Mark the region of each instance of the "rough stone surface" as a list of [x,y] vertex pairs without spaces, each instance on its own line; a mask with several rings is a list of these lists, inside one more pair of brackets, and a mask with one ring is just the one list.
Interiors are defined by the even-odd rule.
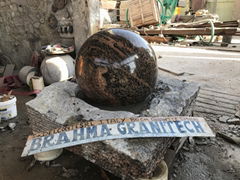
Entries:
[[64,1],[64,5],[58,5],[57,11],[54,11],[52,7],[54,2],[56,6],[56,1],[51,0],[1,0],[0,5],[0,52],[8,56],[17,67],[20,68],[25,65],[29,65],[31,62],[31,58],[33,51],[40,51],[42,46],[57,43],[62,43],[66,45],[74,45],[74,40],[72,37],[71,41],[60,37],[72,35],[74,33],[61,33],[57,31],[63,26],[72,26],[75,21],[74,29],[75,27],[74,35],[76,38],[76,46],[78,49],[88,37],[98,22],[99,17],[98,12],[97,0],[85,0],[87,1],[80,0]]
[[155,90],[148,98],[149,106],[147,110],[141,113],[147,116],[173,116],[184,115],[188,114],[189,108],[189,104],[193,103],[192,102],[196,98],[199,87],[199,85],[195,83],[191,83],[183,82],[179,80],[166,77],[159,77],[156,85]]
[[227,123],[231,124],[240,125],[240,119],[238,118],[231,118],[227,120]]
[[[67,125],[78,122],[84,120],[97,120],[121,117],[131,117],[138,116],[130,112],[118,111],[109,111],[101,110],[91,105],[76,97],[77,92],[79,89],[77,84],[70,82],[66,81],[66,82],[55,83],[50,86],[46,87],[43,92],[38,95],[35,99],[31,101],[26,104],[28,108],[28,112],[30,116],[33,127],[32,127],[34,131],[41,131],[50,129],[47,125],[51,124],[51,122],[56,123],[60,125]],[[46,125],[44,120],[40,120],[37,116],[35,118],[33,113],[38,113],[47,117],[50,122]],[[47,127],[42,129],[45,126]]]
[[[164,155],[174,140],[174,138],[139,138],[137,139],[123,139],[102,141],[73,147],[68,149],[79,155],[124,179],[134,179],[140,177],[150,177],[157,165],[163,158]],[[82,100],[75,97],[77,86],[75,83],[67,82],[61,82],[59,83],[55,83],[50,86],[45,88],[35,99],[27,103],[28,112],[32,128],[34,132],[41,132],[44,130],[49,130],[82,120],[95,120],[119,117],[132,117],[137,115],[130,112],[118,111],[109,111],[101,110],[86,103]],[[144,111],[142,115],[157,116],[186,115],[186,114],[198,91],[198,86],[194,84],[181,82],[181,81],[161,77],[157,84],[157,91],[149,97],[148,110]],[[155,108],[154,105],[158,106],[161,110]]]
[[218,120],[223,123],[226,123],[228,120],[229,119],[231,118],[228,116],[224,116],[226,115],[219,117],[219,119]]
[[[87,38],[93,34],[98,31],[99,27],[100,20],[99,9],[99,1],[97,0],[89,0],[85,1],[81,0],[72,0],[73,14],[73,23],[75,44],[76,52],[78,52],[80,48]],[[86,8],[89,11],[85,11]]]
[[[41,0],[43,1],[35,0],[22,0],[14,1],[8,0],[4,0],[0,5],[0,40],[0,50],[6,55],[10,57],[15,64],[20,67],[24,65],[30,64],[32,52],[35,50],[40,50],[41,46],[51,42],[53,43],[60,41],[59,36],[55,29],[51,29],[48,25],[47,20],[51,12],[50,7],[52,2],[47,0]],[[44,19],[43,23],[40,22],[40,19]],[[40,27],[40,23],[42,24]]]

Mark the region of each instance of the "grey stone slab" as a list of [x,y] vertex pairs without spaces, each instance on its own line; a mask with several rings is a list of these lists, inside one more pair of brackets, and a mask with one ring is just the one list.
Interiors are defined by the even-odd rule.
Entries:
[[109,111],[101,110],[95,107],[76,97],[78,89],[78,84],[74,83],[66,81],[66,82],[55,83],[52,85],[45,88],[42,93],[41,93],[33,100],[26,103],[27,107],[28,107],[37,112],[45,116],[50,120],[61,125],[65,125],[83,120],[98,120],[121,117],[131,117],[138,116],[130,112],[120,111]]
[[[126,139],[110,140],[82,145],[69,148],[73,152],[82,156],[88,160],[96,164],[114,174],[125,179],[135,179],[139,177],[151,177],[154,170],[159,162],[163,159],[164,155],[174,140],[174,138],[139,138],[135,139]],[[110,118],[129,117],[140,116],[131,112],[123,111],[112,111],[102,110],[89,104],[82,100],[76,97],[76,91],[78,91],[78,87],[75,83],[67,82],[59,82],[46,87],[35,99],[27,103],[27,108],[32,128],[34,132],[40,132],[44,130],[49,130],[60,127],[64,125],[84,120],[97,120]],[[155,91],[147,98],[147,109],[141,113],[141,116],[162,116],[185,115],[187,114],[191,104],[194,100],[198,92],[199,87],[195,84],[191,83],[186,83],[181,81],[163,77],[159,77]]]
[[149,104],[148,109],[144,111],[141,113],[147,116],[173,116],[186,115],[188,110],[189,110],[189,106],[196,97],[199,90],[199,85],[195,83],[184,82],[177,79],[173,79],[168,77],[158,77],[158,79],[155,90],[148,98]]

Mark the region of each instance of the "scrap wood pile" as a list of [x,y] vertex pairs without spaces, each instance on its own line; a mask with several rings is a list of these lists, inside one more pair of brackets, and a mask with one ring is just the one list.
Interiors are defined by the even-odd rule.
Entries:
[[174,36],[192,37],[193,36],[211,36],[210,42],[213,42],[213,37],[221,35],[223,36],[227,35],[228,36],[240,36],[239,21],[240,20],[226,21],[223,22],[219,21],[218,15],[214,15],[203,9],[199,10],[193,14],[185,15],[180,15],[175,13],[176,8],[180,6],[179,1],[157,0],[152,0],[146,1],[142,0],[114,1],[102,0],[105,8],[109,6],[106,5],[115,2],[117,3],[110,8],[119,7],[114,9],[119,11],[120,18],[119,21],[114,24],[106,24],[102,27],[104,28],[121,27],[125,28],[127,27],[133,30],[143,36],[147,41],[152,42],[163,43],[167,43],[172,40]]
[[[208,10],[201,9],[193,14],[184,16],[170,14],[173,16],[166,22],[160,20],[158,24],[156,23],[149,26],[145,26],[145,24],[136,28],[137,27],[132,27],[135,31],[142,35],[147,41],[152,42],[157,42],[157,43],[161,42],[166,43],[172,40],[172,36],[181,36],[185,37],[198,36],[211,36],[209,43],[213,43],[214,36],[220,36],[218,35],[226,36],[224,35],[230,36],[234,35],[236,36],[240,35],[239,24],[239,20],[228,21],[220,22],[218,15],[214,15],[208,12]],[[159,16],[162,18],[162,15]],[[131,16],[131,10],[130,13]]]
[[227,21],[223,22],[217,21],[218,22],[213,22],[210,20],[206,21],[204,21],[188,23],[172,23],[168,25],[164,26],[157,26],[150,28],[145,28],[137,29],[138,32],[142,35],[157,35],[161,34],[166,35],[211,35],[212,31],[213,28],[215,30],[214,34],[217,35],[240,35],[239,26],[239,21]]

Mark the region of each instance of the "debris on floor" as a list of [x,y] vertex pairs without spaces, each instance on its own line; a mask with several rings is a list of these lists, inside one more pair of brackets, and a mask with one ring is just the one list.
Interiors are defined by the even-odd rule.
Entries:
[[0,47],[0,179],[7,180],[36,179],[51,179],[118,180],[122,179],[133,180],[149,180],[153,179],[170,180],[237,180],[240,176],[240,44],[240,26],[239,15],[240,1],[224,2],[208,0],[193,1],[189,0],[79,0],[71,1],[63,0],[45,1],[33,0],[29,3],[4,1],[0,3],[1,40]]
[[[158,159],[162,159],[167,147],[170,145],[173,139],[169,138],[160,138],[158,139],[142,139],[141,141],[137,139],[129,139],[110,140],[83,145],[80,147],[77,146],[69,149],[75,153],[81,155],[118,176],[133,178],[131,176],[145,176],[153,171],[158,163]],[[47,87],[43,90],[42,94],[27,104],[29,114],[30,122],[34,132],[41,132],[51,130],[54,128],[61,127],[61,124],[69,125],[82,119],[89,120],[106,119],[126,117],[136,117],[137,114],[125,111],[110,111],[102,110],[87,103],[76,97],[77,84],[68,82],[62,83],[55,83]],[[160,77],[156,90],[149,101],[149,108],[142,112],[146,116],[166,116],[183,114],[187,115],[191,102],[195,99],[199,87],[193,83],[185,83],[177,80]],[[126,166],[121,165],[123,162],[132,166],[126,169]],[[184,98],[178,95],[184,93]],[[144,168],[140,167],[139,164],[140,162]],[[142,152],[144,152],[145,156],[141,156]],[[151,162],[152,166],[146,166]],[[135,173],[132,175],[128,172]],[[165,97],[161,95],[165,93]],[[121,156],[117,155],[121,152]]]
[[63,169],[62,167],[63,171],[62,176],[66,178],[68,178],[77,177],[79,174],[79,170],[75,169],[67,169],[63,167]]

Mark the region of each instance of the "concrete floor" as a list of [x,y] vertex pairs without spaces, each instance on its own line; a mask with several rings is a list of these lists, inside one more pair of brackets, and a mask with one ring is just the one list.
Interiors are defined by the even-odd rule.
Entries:
[[[117,180],[119,179],[110,174],[104,171],[100,168],[95,165],[76,155],[65,150],[62,155],[57,159],[53,161],[49,164],[41,164],[37,161],[31,169],[30,166],[33,163],[34,157],[30,156],[23,158],[20,157],[27,139],[28,135],[32,134],[28,121],[27,113],[25,103],[29,101],[35,97],[33,96],[17,96],[17,103],[18,115],[16,118],[0,123],[0,127],[6,127],[10,121],[16,123],[16,127],[14,131],[8,129],[3,132],[0,129],[0,180],[64,180],[68,179],[73,180],[106,180],[105,175],[112,179]],[[28,89],[24,89],[25,91]]]
[[[213,50],[208,50],[194,47],[188,48],[184,47],[184,48],[165,46],[153,46],[154,49],[158,58],[158,66],[171,72],[167,72],[162,70],[159,72],[164,75],[172,76],[181,80],[193,81],[199,83],[201,87],[205,87],[213,89],[216,91],[225,92],[231,94],[240,95],[240,52],[233,52]],[[194,145],[188,141],[185,144],[183,149],[181,149],[170,171],[169,180],[203,180],[207,179],[216,180],[240,180],[240,155],[239,157],[240,150],[239,146],[232,144],[221,138],[217,137],[215,138],[203,138],[194,140]],[[219,126],[229,129],[229,125],[225,123],[219,123],[218,119],[218,115],[212,115],[211,117],[213,121],[211,121],[209,115],[198,114],[198,116],[204,117],[208,122],[210,126],[214,129]],[[205,143],[197,145],[199,140]],[[240,47],[237,46],[236,50],[239,51]]]
[[[17,126],[15,131],[0,132],[0,180],[15,180],[30,179],[28,180],[54,179],[58,180],[65,179],[67,175],[69,179],[81,179],[85,180],[96,179],[104,180],[111,179],[118,179],[108,174],[108,178],[106,175],[100,168],[73,154],[65,151],[63,156],[53,162],[49,167],[38,163],[31,171],[26,171],[34,157],[29,157],[22,159],[20,155],[27,137],[31,132],[28,122],[25,106],[24,104],[34,97],[23,97],[19,96],[17,104],[18,108],[18,117],[10,121],[12,122],[16,122]],[[176,73],[185,73],[180,76],[173,75],[160,70],[161,74],[172,76],[181,80],[194,81],[199,83],[203,86],[237,94],[240,94],[240,53],[216,51],[192,48],[180,48],[165,46],[154,46],[157,57],[162,56],[162,58],[158,58],[158,65],[163,68],[167,69]],[[178,158],[178,162],[177,167],[181,167],[181,163],[184,163],[183,169],[179,168],[176,177],[170,177],[176,179],[197,180],[208,177],[205,172],[212,174],[211,179],[227,180],[232,179],[240,179],[238,176],[240,172],[230,175],[232,171],[224,173],[221,169],[229,169],[228,164],[220,163],[223,152],[223,150],[217,148],[226,146],[235,149],[235,154],[240,151],[222,140],[217,143],[214,142],[213,148],[209,147],[200,148],[196,154],[195,151],[185,154],[185,162]],[[70,175],[64,173],[64,169],[74,170],[69,172]],[[212,176],[219,174],[221,170],[222,175],[216,178],[212,178]],[[207,164],[210,164],[213,171],[209,171]],[[199,173],[203,176],[195,176],[195,173]],[[0,126],[4,126],[8,123],[1,123]],[[220,152],[214,157],[216,151]],[[240,164],[240,162],[236,160],[236,164]],[[77,172],[70,174],[77,169]],[[218,166],[213,166],[216,164],[221,164]],[[191,168],[196,171],[195,172],[191,171]],[[199,170],[199,166],[204,168],[200,169]],[[207,171],[199,171],[205,169]]]
[[[200,83],[202,87],[207,87],[219,90],[233,93],[240,94],[240,53],[236,52],[232,52],[213,50],[209,50],[193,48],[183,48],[167,46],[153,46],[153,50],[154,49],[158,58],[158,66],[165,69],[169,70],[178,74],[185,74],[178,76],[174,76],[179,79],[183,80],[194,81]],[[172,76],[169,72],[168,75]],[[161,71],[161,73],[165,73]]]

